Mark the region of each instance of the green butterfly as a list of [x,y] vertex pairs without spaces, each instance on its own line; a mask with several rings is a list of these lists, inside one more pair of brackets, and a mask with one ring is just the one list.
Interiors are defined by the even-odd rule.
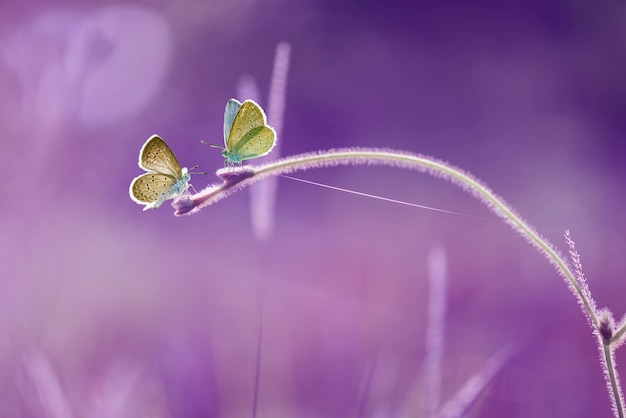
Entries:
[[210,146],[222,149],[222,154],[225,159],[225,165],[235,166],[236,164],[241,165],[243,161],[263,156],[269,153],[276,143],[276,134],[273,128],[267,125],[267,121],[266,116],[262,108],[255,102],[251,100],[247,100],[242,103],[235,99],[230,99],[226,106],[224,118],[224,134],[225,148],[215,145]]

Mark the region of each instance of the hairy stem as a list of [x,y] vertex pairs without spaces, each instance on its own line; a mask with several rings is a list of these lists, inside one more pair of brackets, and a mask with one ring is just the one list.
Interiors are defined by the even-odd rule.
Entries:
[[613,354],[610,342],[602,342],[603,353],[606,364],[605,371],[610,384],[610,389],[612,392],[612,398],[614,405],[614,411],[619,418],[624,418],[623,404],[619,382],[613,360]]
[[447,163],[427,156],[391,150],[375,149],[340,149],[323,152],[296,155],[255,167],[250,165],[234,170],[229,168],[218,170],[217,174],[225,180],[223,184],[210,186],[194,195],[181,197],[174,202],[175,214],[179,215],[196,213],[202,208],[218,201],[230,194],[266,177],[292,173],[296,171],[342,165],[383,165],[420,171],[449,181],[467,191],[488,207],[493,213],[502,218],[535,247],[541,251],[563,277],[586,310],[594,327],[599,326],[595,310],[562,257],[552,245],[520,217],[514,211],[503,199],[499,197],[477,179],[462,170]]
[[611,344],[617,344],[617,345],[621,344],[623,338],[625,333],[626,333],[626,321],[622,320],[622,324],[619,327],[614,333],[611,339]]
[[[195,195],[182,196],[172,204],[176,209],[175,215],[193,214],[235,192],[266,177],[292,173],[296,171],[344,165],[382,165],[415,170],[446,180],[468,192],[480,201],[495,214],[501,218],[543,254],[555,267],[557,271],[564,279],[590,321],[593,329],[597,331],[601,325],[595,305],[587,289],[581,271],[581,282],[579,283],[563,258],[555,248],[526,222],[501,198],[480,181],[462,170],[443,161],[428,156],[384,149],[355,148],[333,150],[292,156],[257,166],[248,165],[240,168],[225,168],[217,171],[217,175],[223,180],[222,184],[209,186]],[[616,416],[624,418],[623,405],[619,383],[612,356],[612,343],[626,331],[626,325],[622,324],[615,338],[602,343],[604,358],[603,366],[607,375]]]

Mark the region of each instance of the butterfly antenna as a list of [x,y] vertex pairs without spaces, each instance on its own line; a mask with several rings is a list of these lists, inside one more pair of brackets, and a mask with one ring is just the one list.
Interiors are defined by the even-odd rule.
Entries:
[[190,174],[195,174],[193,175],[200,174],[209,174],[209,172],[192,172],[191,170],[197,169],[198,167],[198,165],[196,164],[188,170]]
[[211,147],[220,149],[224,150],[225,148],[221,146],[209,143],[209,142],[203,140],[199,141],[203,144],[206,144],[211,146]]

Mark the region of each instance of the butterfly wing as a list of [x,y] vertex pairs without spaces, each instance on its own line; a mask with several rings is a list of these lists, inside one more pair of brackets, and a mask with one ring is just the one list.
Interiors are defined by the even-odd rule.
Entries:
[[180,192],[178,183],[182,180],[178,180],[172,175],[161,173],[148,173],[136,177],[131,183],[129,190],[129,194],[132,200],[139,204],[145,205],[144,210],[158,208],[165,201],[176,196]]
[[[226,143],[226,149],[232,153],[238,154],[238,153],[243,144],[241,142],[244,138],[246,134],[255,128],[259,128],[266,125],[266,117],[260,106],[255,102],[251,100],[246,100],[240,108],[232,124],[228,139]],[[250,137],[247,138],[249,142]]]
[[174,180],[181,179],[183,175],[180,164],[171,150],[162,138],[157,135],[152,135],[143,146],[140,152],[139,162],[139,166],[147,171],[165,174],[175,178]]
[[238,144],[237,154],[241,160],[251,159],[265,155],[271,151],[275,144],[276,135],[274,129],[268,126],[260,126],[262,127],[257,127],[247,132]]
[[226,106],[224,117],[224,142],[227,149],[228,149],[228,141],[233,123],[239,111],[243,104],[234,98],[229,100]]

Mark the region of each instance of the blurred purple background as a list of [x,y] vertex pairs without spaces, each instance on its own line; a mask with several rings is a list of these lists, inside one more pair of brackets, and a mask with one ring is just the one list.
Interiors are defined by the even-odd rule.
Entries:
[[[575,300],[549,264],[504,224],[402,206],[279,179],[274,237],[260,245],[250,229],[249,192],[240,192],[192,217],[175,218],[169,204],[145,214],[128,196],[128,184],[140,172],[136,161],[141,144],[154,132],[164,137],[183,164],[211,172],[224,166],[219,152],[199,142],[222,142],[223,108],[243,75],[255,77],[265,106],[276,44],[283,41],[292,46],[281,153],[286,155],[335,147],[365,146],[401,149],[445,159],[482,179],[565,252],[563,231],[570,228],[597,304],[612,308],[619,319],[626,309],[623,253],[626,248],[626,223],[623,214],[626,173],[626,3],[581,1],[459,2],[264,0],[199,1],[57,2],[7,0],[0,4],[0,123],[5,178],[0,195],[0,417],[252,417],[261,310],[263,332],[257,412],[258,417],[356,417],[360,404],[365,417],[419,417],[427,312],[427,254],[437,244],[445,248],[449,265],[442,395],[444,403],[500,349],[511,343],[515,351],[469,412],[470,417],[607,417],[612,415],[593,335]],[[303,178],[481,217],[494,218],[472,198],[450,184],[412,172],[376,167],[346,167],[297,173]],[[218,180],[211,174],[191,178],[197,190]],[[626,351],[617,351],[618,371],[626,364]]]

